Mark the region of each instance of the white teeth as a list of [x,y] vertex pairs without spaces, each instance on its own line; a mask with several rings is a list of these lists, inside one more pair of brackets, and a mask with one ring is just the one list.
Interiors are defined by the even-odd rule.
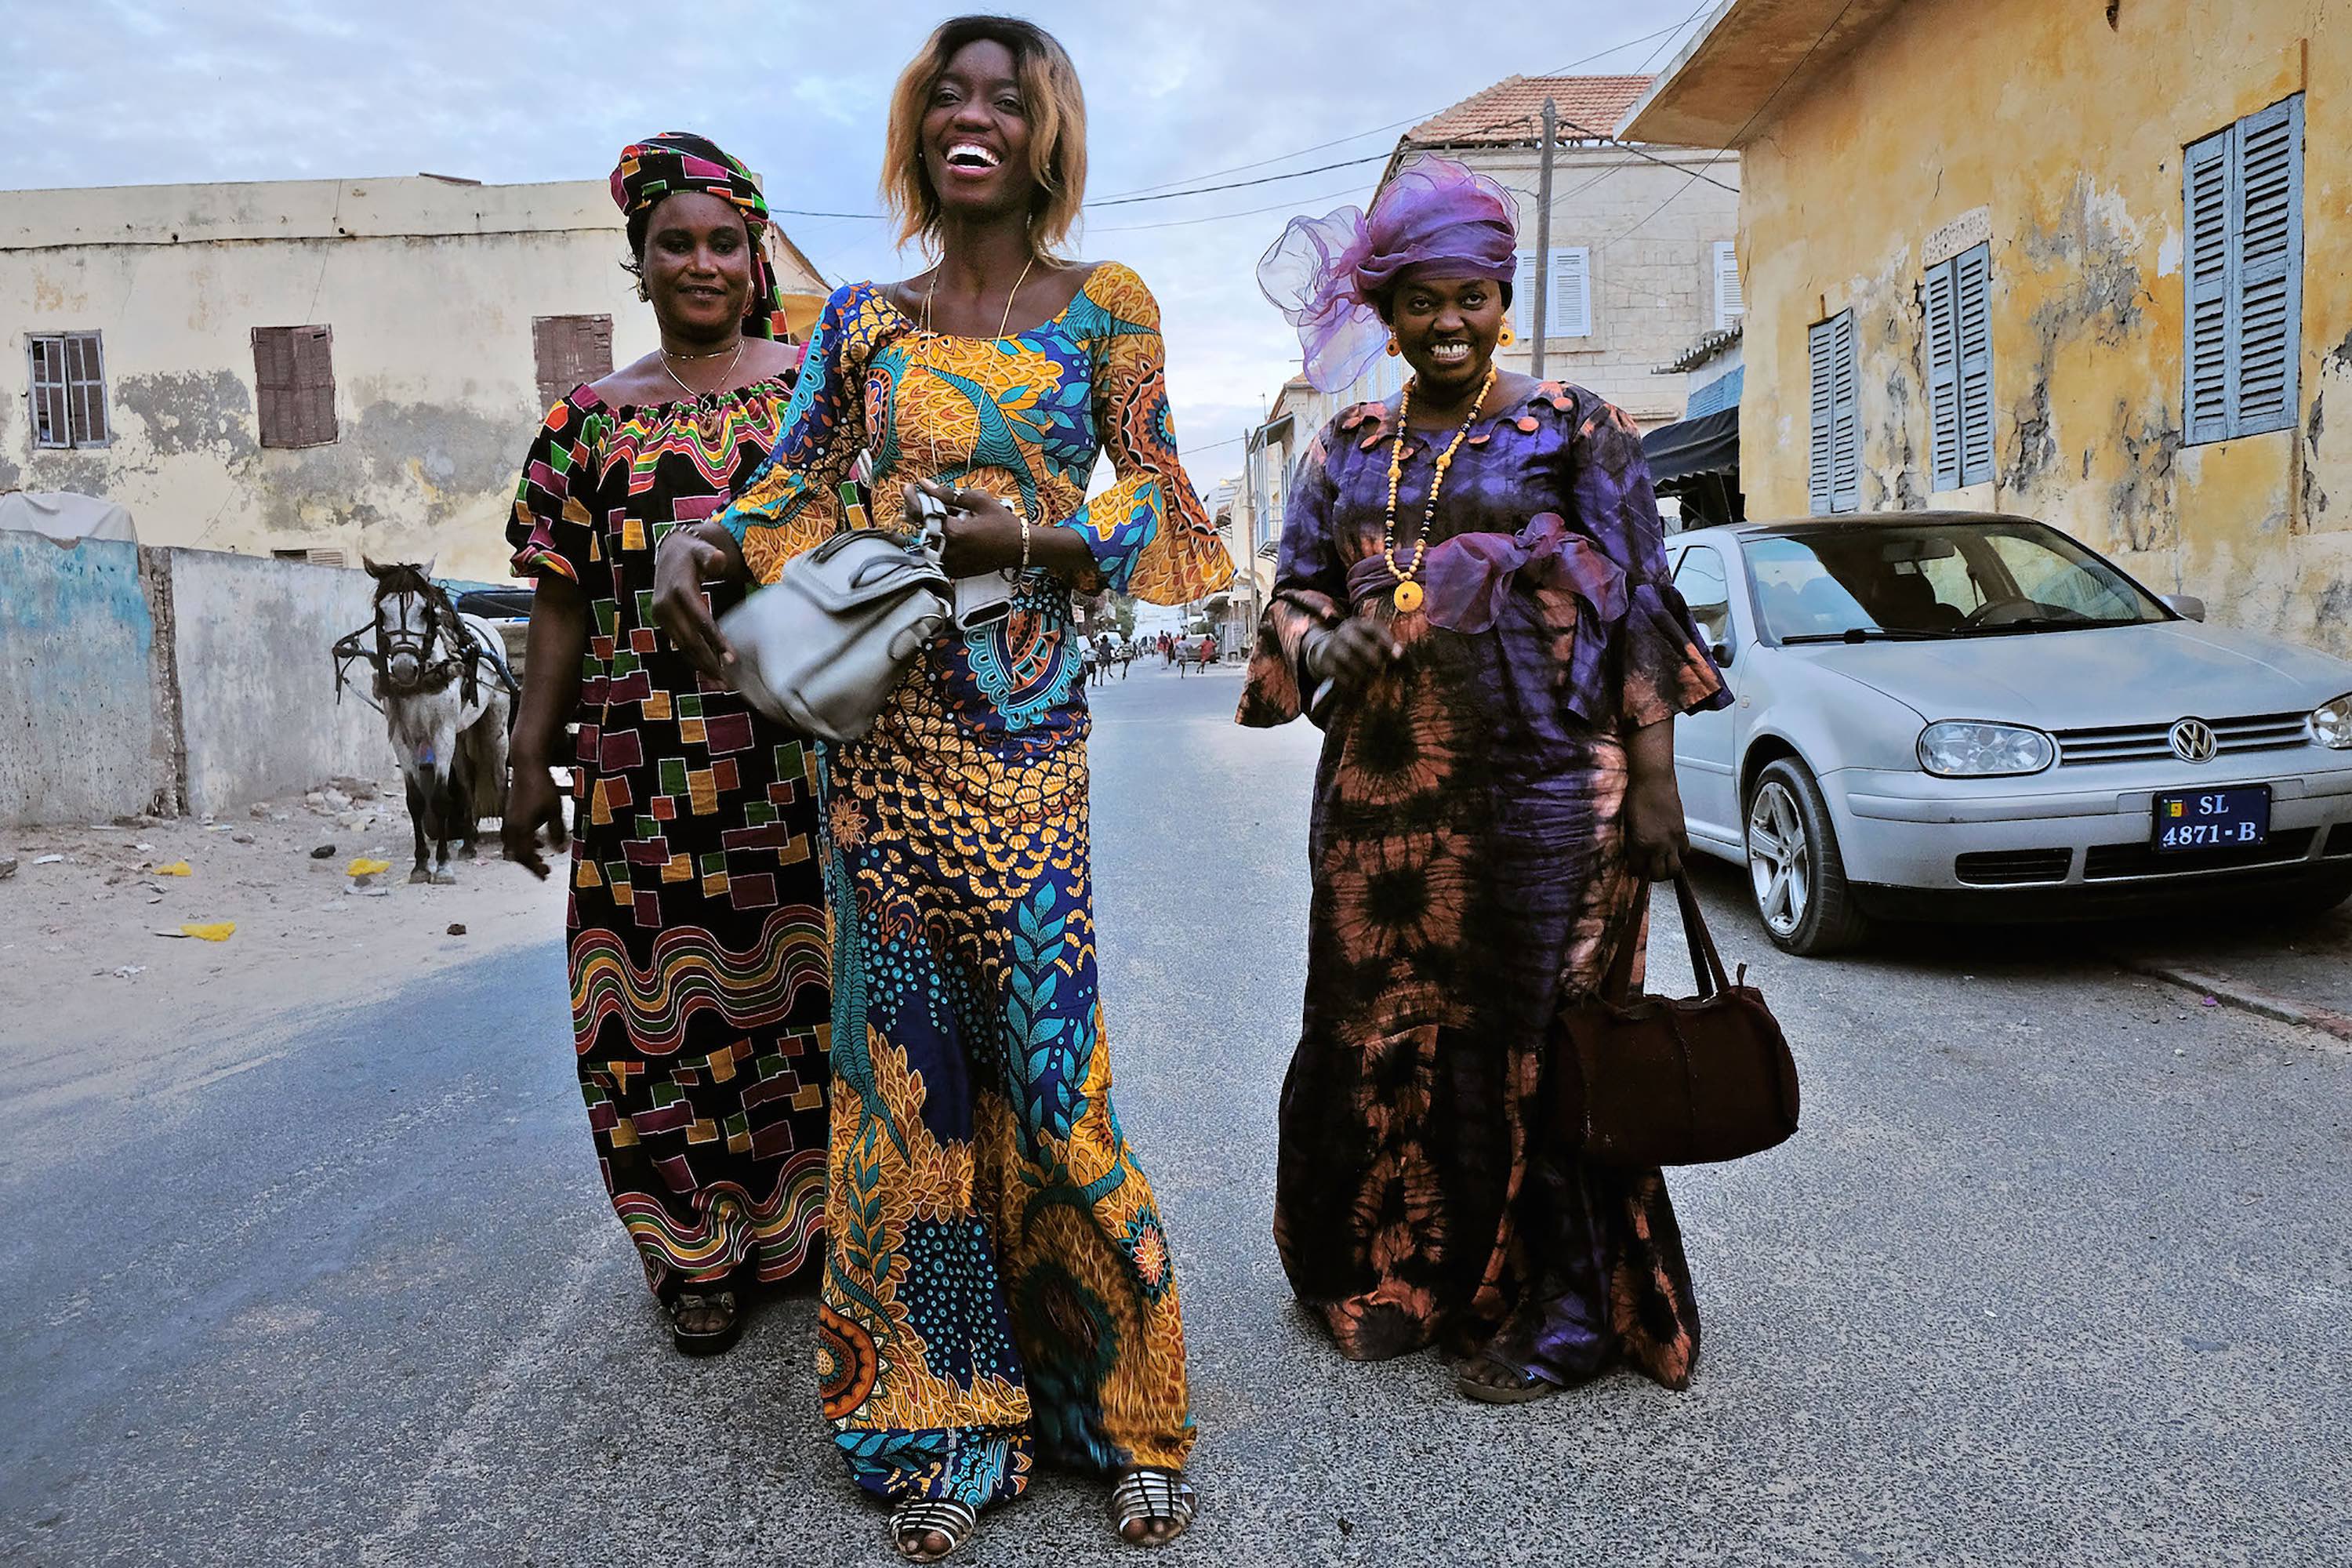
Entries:
[[992,168],[998,165],[1000,159],[991,149],[971,143],[957,143],[949,148],[946,159],[951,163],[977,163],[980,167]]

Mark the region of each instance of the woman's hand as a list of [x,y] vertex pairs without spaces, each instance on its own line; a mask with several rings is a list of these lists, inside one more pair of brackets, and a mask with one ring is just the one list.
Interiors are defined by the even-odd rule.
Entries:
[[1673,766],[1671,718],[1634,730],[1627,740],[1628,782],[1624,813],[1628,859],[1638,875],[1647,881],[1665,881],[1679,875],[1689,848],[1685,816]]
[[[958,489],[942,481],[920,480],[903,487],[909,529],[922,527],[915,499],[918,489],[949,508],[943,525],[942,567],[950,578],[960,578],[1022,566],[1024,558],[1023,530],[1020,516],[990,492],[975,488]],[[1033,552],[1042,529],[1031,525]],[[1033,553],[1030,564],[1039,564]]]
[[545,827],[549,845],[559,854],[568,847],[563,796],[555,786],[551,773],[543,761],[519,758],[513,764],[500,830],[503,858],[519,863],[542,881],[550,873],[550,867],[541,852],[540,833]]
[[1356,618],[1310,635],[1304,653],[1307,670],[1317,682],[1331,681],[1335,697],[1350,700],[1360,693],[1378,675],[1404,656],[1402,647],[1387,628],[1370,620]]
[[672,531],[656,550],[654,575],[654,616],[657,626],[698,668],[715,679],[724,679],[736,657],[717,627],[702,584],[709,581],[751,581],[737,541],[716,522],[708,521]]

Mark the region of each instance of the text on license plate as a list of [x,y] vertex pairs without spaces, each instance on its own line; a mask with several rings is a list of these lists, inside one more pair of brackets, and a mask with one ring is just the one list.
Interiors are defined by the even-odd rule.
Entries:
[[2153,847],[2159,851],[2186,851],[2258,847],[2266,841],[2270,827],[2272,792],[2267,784],[2160,794],[2155,795]]

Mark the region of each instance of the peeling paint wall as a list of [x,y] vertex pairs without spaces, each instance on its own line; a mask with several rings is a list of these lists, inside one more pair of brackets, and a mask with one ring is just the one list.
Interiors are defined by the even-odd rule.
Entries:
[[[507,576],[503,532],[521,458],[543,409],[536,385],[532,318],[565,314],[609,314],[619,365],[654,350],[653,318],[620,266],[626,246],[604,182],[477,187],[414,179],[0,193],[0,320],[8,334],[0,370],[0,488],[73,490],[119,500],[131,510],[142,542],[264,554],[275,550],[342,549],[348,559],[435,559],[441,574],[498,582]],[[251,329],[316,324],[331,327],[338,440],[300,450],[261,447]],[[26,334],[89,329],[102,331],[112,444],[81,450],[34,449]],[[786,288],[822,288],[786,267]]]
[[[2123,0],[2115,8],[2074,0],[1912,0],[1803,91],[1782,100],[1744,151],[1741,244],[1748,308],[1741,451],[1751,516],[1798,515],[1807,510],[1808,324],[1852,307],[1858,333],[1864,508],[1991,508],[2043,518],[2113,555],[2159,591],[2202,595],[2219,619],[2352,654],[2352,9],[2336,0]],[[2301,410],[2296,428],[2192,447],[2182,443],[2182,147],[2297,90],[2305,92]],[[1990,214],[1995,478],[1964,489],[1932,491],[1921,290],[1931,234],[1979,207]]]
[[142,591],[139,547],[127,541],[83,540],[63,545],[34,531],[0,531],[0,823],[102,821],[146,809],[156,792],[151,763],[150,658],[156,629]]

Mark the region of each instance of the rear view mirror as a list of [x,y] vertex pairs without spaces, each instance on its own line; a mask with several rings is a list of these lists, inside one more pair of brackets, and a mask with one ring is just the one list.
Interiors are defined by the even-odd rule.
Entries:
[[2159,601],[2179,615],[2189,620],[2201,623],[2206,619],[2207,610],[2205,603],[2200,596],[2176,594],[2162,595]]

